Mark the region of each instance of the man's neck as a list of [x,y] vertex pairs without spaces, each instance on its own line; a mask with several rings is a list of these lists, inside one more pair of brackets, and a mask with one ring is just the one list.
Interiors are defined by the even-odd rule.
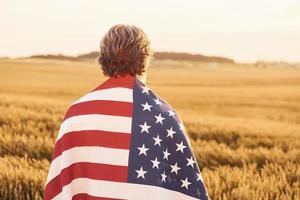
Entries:
[[141,74],[143,75],[136,75],[136,78],[145,84],[146,82],[146,77],[147,79],[146,73]]

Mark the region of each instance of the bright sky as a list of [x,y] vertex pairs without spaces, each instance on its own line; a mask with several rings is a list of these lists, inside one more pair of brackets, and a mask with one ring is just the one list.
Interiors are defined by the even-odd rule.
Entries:
[[294,0],[205,0],[122,0],[53,0],[49,1],[33,0],[0,0],[0,56],[26,56],[34,54],[61,53],[68,55],[74,55],[98,50],[100,40],[108,29],[113,25],[119,23],[125,23],[139,26],[147,33],[155,50],[179,51],[229,57],[241,62],[250,62],[258,60],[271,60],[276,61],[283,60],[293,62],[300,62],[300,1]]

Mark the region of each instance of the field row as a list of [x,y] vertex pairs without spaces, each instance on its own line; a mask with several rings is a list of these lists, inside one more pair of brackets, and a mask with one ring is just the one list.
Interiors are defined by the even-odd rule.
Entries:
[[[227,199],[236,200],[259,199],[262,200],[272,199],[276,200],[289,199],[295,200],[300,198],[300,172],[299,163],[291,162],[284,163],[267,163],[258,170],[255,163],[243,165],[242,167],[217,166],[213,169],[203,168],[202,174],[211,198],[215,200],[221,199],[223,200]],[[5,156],[0,158],[0,196],[4,199],[18,199],[22,200],[41,199],[43,194],[47,172],[49,165],[49,161],[45,159],[34,160],[26,157],[10,156]]]
[[[245,134],[226,130],[220,130],[212,128],[203,130],[196,123],[186,123],[186,127],[195,144],[196,151],[199,153],[198,160],[202,167],[213,167],[219,165],[241,166],[245,163],[250,163],[257,162],[262,164],[268,161],[283,163],[283,162],[300,160],[300,140],[294,136]],[[0,156],[9,155],[22,156],[26,155],[31,158],[42,158],[50,160],[54,143],[61,119],[58,115],[54,115],[50,113],[40,114],[37,119],[38,111],[20,108],[21,109],[11,108],[3,108],[4,112],[0,117],[0,121],[1,125],[0,130]],[[22,112],[22,116],[17,114]]]

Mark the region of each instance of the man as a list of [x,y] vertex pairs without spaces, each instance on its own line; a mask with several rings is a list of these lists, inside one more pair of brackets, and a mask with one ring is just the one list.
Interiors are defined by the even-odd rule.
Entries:
[[189,140],[180,117],[176,111],[164,100],[146,86],[146,73],[152,53],[149,40],[144,32],[136,26],[122,25],[115,25],[107,33],[101,41],[99,62],[105,75],[109,78],[70,106],[66,113],[58,134],[49,171],[44,195],[44,199],[89,199],[93,200],[100,199],[131,199],[138,200],[147,199],[151,200],[162,199],[178,200],[183,199],[199,199],[206,200],[208,197],[198,165],[192,152]]

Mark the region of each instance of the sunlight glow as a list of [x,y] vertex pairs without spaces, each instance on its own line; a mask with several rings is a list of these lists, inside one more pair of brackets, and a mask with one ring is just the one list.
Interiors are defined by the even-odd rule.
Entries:
[[81,0],[57,0],[47,1],[29,0],[25,1],[11,0],[0,0],[1,25],[0,44],[0,56],[25,56],[34,54],[61,53],[68,55],[74,55],[98,50],[100,39],[111,26],[118,23],[134,24],[144,29],[151,39],[153,48],[158,51],[164,50],[171,51],[183,51],[208,55],[224,56],[243,62],[252,62],[258,60],[284,60],[292,62],[300,62],[300,1],[284,0],[255,0],[251,1],[229,0],[224,1],[218,0],[212,0],[208,1],[198,0],[181,1],[177,0],[152,1],[132,0],[121,1],[115,0],[104,1],[98,0],[85,1]]

